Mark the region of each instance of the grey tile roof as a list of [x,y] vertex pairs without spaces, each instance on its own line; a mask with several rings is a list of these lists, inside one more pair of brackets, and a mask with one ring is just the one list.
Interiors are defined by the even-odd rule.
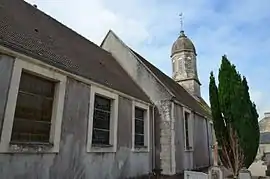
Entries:
[[208,117],[209,116],[209,112],[205,109],[204,109],[203,105],[199,104],[199,102],[193,97],[192,97],[190,93],[189,93],[180,85],[171,78],[169,77],[160,70],[153,65],[140,55],[138,53],[131,49],[134,54],[148,67],[163,84],[171,91],[177,100],[185,105],[186,105],[195,111],[203,115]]
[[89,79],[93,81],[145,101],[150,101],[148,97],[128,75],[112,56],[112,55],[95,44],[91,42],[46,14],[22,0],[0,0],[0,45],[1,45],[39,60],[56,67],[72,73]]

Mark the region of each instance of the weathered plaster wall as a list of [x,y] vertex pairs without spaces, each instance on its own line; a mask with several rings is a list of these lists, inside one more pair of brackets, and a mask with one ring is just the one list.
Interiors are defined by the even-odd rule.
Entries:
[[170,100],[171,96],[165,88],[153,75],[134,55],[131,51],[114,33],[110,32],[103,43],[102,48],[112,53],[112,54],[131,77],[142,89],[150,98],[154,102],[156,106],[155,116],[155,126],[156,142],[160,139],[160,143],[155,144],[155,163],[156,168],[162,168],[164,174],[173,174],[173,166],[171,144],[175,142],[171,140],[172,123],[171,125],[171,104]]
[[118,144],[116,153],[86,153],[86,140],[87,132],[90,86],[79,82],[69,78],[67,84],[65,102],[61,135],[60,150],[59,154],[0,154],[0,178],[11,179],[58,179],[62,178],[69,179],[73,179],[77,178],[84,179],[113,179],[138,176],[139,175],[147,174],[151,169],[151,153],[137,153],[131,151],[131,114],[132,102],[128,99],[119,96]]
[[176,155],[176,172],[179,173],[183,172],[183,170],[185,167],[184,158],[185,154],[184,147],[184,131],[183,114],[183,110],[182,106],[175,104],[175,124],[175,135]]
[[184,126],[183,111],[183,107],[179,105],[175,104],[174,106],[175,110],[175,138],[176,154],[175,158],[176,162],[176,172],[179,173],[183,172],[183,170],[188,169],[195,169],[209,166],[209,151],[207,131],[208,130],[206,120],[200,116],[197,116],[199,115],[193,113],[192,116],[194,116],[193,131],[193,151],[185,151],[184,148]]
[[160,128],[160,140],[160,163],[164,174],[170,175],[175,174],[175,168],[174,159],[175,159],[174,155],[175,155],[174,151],[172,151],[172,147],[174,143],[172,136],[173,125],[172,122],[172,115],[171,111],[172,107],[172,102],[170,101],[161,101],[158,106],[161,116],[161,120],[159,124]]
[[194,127],[194,139],[193,137],[194,145],[194,152],[193,163],[195,168],[200,168],[209,166],[209,160],[210,150],[208,134],[207,129],[208,131],[208,121],[200,116],[196,115],[195,114]]
[[[14,59],[13,58],[0,53],[0,132],[2,129],[2,128],[4,117],[5,108],[8,95],[8,91],[10,83],[12,72],[14,61]],[[1,136],[1,132],[0,133],[0,138]]]
[[112,54],[121,65],[131,77],[144,91],[151,99],[154,103],[156,103],[160,101],[165,99],[169,99],[171,96],[164,88],[160,83],[146,68],[134,55],[122,41],[111,32],[107,35],[107,36],[105,41],[103,42],[102,47],[104,49],[112,53]]

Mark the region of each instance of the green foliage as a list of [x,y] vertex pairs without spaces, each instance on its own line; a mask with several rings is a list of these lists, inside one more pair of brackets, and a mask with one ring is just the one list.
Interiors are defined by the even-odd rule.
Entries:
[[[226,147],[226,145],[230,145],[228,129],[228,126],[231,126],[236,132],[239,139],[240,146],[242,149],[244,156],[244,166],[248,168],[252,163],[256,156],[259,143],[259,133],[258,116],[255,104],[251,102],[249,94],[249,88],[245,77],[242,78],[240,74],[236,71],[236,67],[230,63],[225,54],[222,58],[222,62],[219,70],[218,79],[219,83],[217,88],[214,76],[212,71],[210,75],[209,94],[212,114],[215,132],[218,143],[220,147]],[[222,155],[221,158],[222,161]]]

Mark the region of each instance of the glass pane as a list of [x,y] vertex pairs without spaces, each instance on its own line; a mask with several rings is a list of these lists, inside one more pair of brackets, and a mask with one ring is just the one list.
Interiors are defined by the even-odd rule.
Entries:
[[110,144],[109,141],[109,133],[111,132],[107,131],[99,130],[94,128],[93,131],[92,144],[105,144],[109,145]]
[[93,126],[95,128],[105,129],[109,130],[110,126],[110,113],[102,111],[96,109],[95,111],[94,109],[94,113]]
[[22,71],[19,90],[25,91],[31,93],[48,97],[53,97],[54,95],[55,82],[36,76],[23,72]]
[[110,106],[111,100],[100,96],[98,96],[96,94],[95,99],[94,108],[96,108],[101,109],[106,111],[110,111]]
[[135,108],[135,118],[142,119],[144,119],[144,110],[143,109]]
[[144,134],[144,121],[139,120],[135,120],[135,133],[140,134]]
[[144,146],[144,136],[142,135],[135,134],[135,146]]
[[189,115],[191,115],[187,112],[185,112],[185,119],[189,119]]
[[17,98],[17,102],[15,112],[15,117],[20,118],[28,119],[30,120],[47,121],[51,121],[52,110],[53,104],[53,100],[52,100],[38,96],[30,95],[32,94],[27,94],[20,92],[19,93]]
[[30,142],[49,142],[50,134],[50,130],[51,124],[48,122],[38,122],[30,120],[21,119],[17,118],[14,118],[14,122],[13,126],[12,133],[11,141]]
[[185,130],[186,140],[185,138],[186,143],[186,147],[189,148],[189,137],[188,124],[188,120],[186,117],[185,122]]

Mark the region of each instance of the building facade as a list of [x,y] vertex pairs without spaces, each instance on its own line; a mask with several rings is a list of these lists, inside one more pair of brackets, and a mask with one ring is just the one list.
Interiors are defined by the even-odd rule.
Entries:
[[7,179],[69,179],[111,179],[135,177],[145,175],[152,171],[153,165],[152,141],[153,135],[153,105],[150,99],[128,75],[117,62],[112,55],[29,4],[21,0],[1,0],[0,5],[0,135],[0,178]]
[[180,45],[186,42],[182,38],[182,33],[174,44],[172,50],[173,78],[169,77],[159,70],[140,55],[129,47],[113,32],[109,31],[101,45],[101,47],[110,52],[116,58],[119,63],[150,98],[155,105],[155,146],[154,150],[155,156],[155,164],[156,168],[161,169],[163,174],[168,175],[173,175],[181,173],[185,170],[193,170],[207,167],[212,164],[212,151],[211,146],[213,142],[213,129],[210,117],[209,108],[200,96],[200,84],[198,80],[196,65],[196,55],[195,48],[188,51]]
[[213,131],[210,117],[209,108],[200,95],[200,85],[197,73],[195,48],[191,41],[184,35],[180,35],[172,49],[173,77],[169,77],[163,73],[140,55],[126,45],[110,30],[100,47],[70,29],[33,6],[21,0],[1,0],[0,5],[0,132],[0,178],[10,179],[17,178],[27,179],[31,178],[52,179],[66,178],[95,179],[106,179],[133,178],[147,175],[155,169],[161,169],[163,175],[175,175],[184,171],[204,168],[212,165],[211,148]]

